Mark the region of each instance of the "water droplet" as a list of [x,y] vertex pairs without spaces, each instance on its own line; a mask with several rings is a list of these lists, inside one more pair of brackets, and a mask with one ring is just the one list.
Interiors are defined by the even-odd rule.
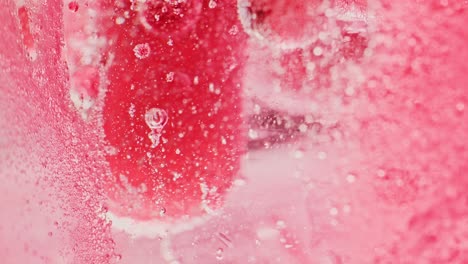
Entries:
[[218,248],[216,251],[216,258],[217,260],[221,260],[223,259],[224,251],[222,248]]
[[145,121],[149,128],[153,130],[156,129],[162,129],[166,124],[168,120],[168,115],[166,111],[162,109],[158,108],[150,108],[145,114]]
[[77,12],[79,8],[79,4],[75,1],[70,1],[72,2],[69,2],[68,6],[69,10],[73,12]]
[[135,45],[134,49],[133,49],[135,56],[139,59],[144,59],[148,57],[149,57],[151,51],[150,47],[148,43],[142,43],[144,44],[139,44]]

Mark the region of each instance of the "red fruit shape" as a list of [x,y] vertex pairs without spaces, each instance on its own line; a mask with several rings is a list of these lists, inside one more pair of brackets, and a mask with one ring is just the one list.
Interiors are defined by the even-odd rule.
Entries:
[[[103,5],[103,10],[112,10],[116,17],[100,19],[100,27],[109,44],[107,53],[112,60],[106,73],[107,87],[103,110],[103,124],[106,140],[112,149],[107,156],[113,177],[109,182],[108,195],[111,200],[110,210],[115,214],[140,219],[164,218],[169,219],[185,216],[198,216],[221,205],[223,195],[229,187],[239,168],[239,157],[244,146],[241,115],[241,96],[239,72],[242,61],[241,52],[244,35],[233,33],[232,28],[238,27],[235,1],[220,2],[215,8],[210,8],[207,1],[188,0],[184,1],[159,1],[136,2],[132,5],[120,4]],[[157,21],[149,21],[148,12],[153,17],[161,12]],[[119,18],[119,23],[109,23]]]

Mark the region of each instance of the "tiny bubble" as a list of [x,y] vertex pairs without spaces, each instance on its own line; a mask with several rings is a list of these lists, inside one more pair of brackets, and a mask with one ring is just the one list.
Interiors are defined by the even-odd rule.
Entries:
[[323,160],[327,158],[327,154],[324,152],[319,152],[318,154],[318,158],[321,160]]
[[350,183],[354,183],[356,180],[356,176],[352,174],[348,174],[346,177],[347,182]]
[[334,216],[338,215],[338,209],[334,207],[329,210],[330,215]]
[[385,170],[381,169],[380,168],[377,172],[377,176],[382,178],[386,176],[386,174]]
[[170,38],[169,39],[167,42],[168,46],[173,46],[174,44],[173,40]]
[[166,81],[169,82],[173,82],[174,78],[174,72],[170,72],[166,74]]
[[321,56],[323,53],[323,49],[320,47],[315,47],[313,50],[313,54],[316,56]]
[[302,123],[304,124],[299,125],[299,130],[301,133],[305,133],[306,132],[308,128],[306,124]]
[[159,214],[162,218],[166,213],[166,209],[163,207],[162,207],[159,212]]
[[215,0],[210,0],[208,6],[209,4],[209,8],[213,9],[214,8],[218,5],[217,4]]
[[257,131],[253,130],[254,129],[249,129],[249,133],[248,131],[249,137],[251,139],[256,139],[258,138],[258,134]]
[[115,19],[115,23],[118,25],[122,25],[125,21],[125,18],[123,17],[118,17]]

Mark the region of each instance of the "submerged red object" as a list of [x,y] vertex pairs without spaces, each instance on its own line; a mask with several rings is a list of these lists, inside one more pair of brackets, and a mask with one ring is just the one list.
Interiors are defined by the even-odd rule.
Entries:
[[[106,28],[108,21],[99,19],[106,31],[100,32],[113,42],[106,47],[108,54],[114,55],[106,74],[108,83],[104,103],[103,114],[105,139],[112,150],[107,157],[114,179],[110,181],[107,191],[112,201],[110,210],[116,214],[140,219],[197,216],[219,207],[225,192],[230,186],[239,169],[239,159],[245,143],[242,135],[240,73],[243,61],[241,52],[245,36],[237,31],[234,35],[230,29],[238,27],[235,1],[226,1],[217,5],[216,9],[210,8],[208,1],[161,1],[135,2],[133,6],[128,3],[122,6],[113,5],[105,6],[103,10],[117,10],[110,19],[116,20],[119,16],[126,21]],[[164,115],[164,124],[151,125],[148,120],[155,114],[156,109]]]

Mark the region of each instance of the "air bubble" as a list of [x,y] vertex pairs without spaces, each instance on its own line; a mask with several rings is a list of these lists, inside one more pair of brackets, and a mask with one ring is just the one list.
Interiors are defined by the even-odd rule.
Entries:
[[250,139],[257,139],[258,137],[258,132],[252,129],[249,129],[249,130],[248,134]]
[[159,212],[159,214],[162,218],[166,213],[166,209],[163,207],[162,207]]
[[386,175],[386,174],[385,170],[381,169],[380,168],[377,172],[377,176],[381,178],[385,177]]
[[313,50],[313,54],[316,56],[321,56],[323,53],[323,49],[320,47],[315,47]]
[[216,251],[216,259],[218,260],[222,260],[224,256],[223,257],[224,253],[224,250],[222,248],[218,248]]
[[338,209],[334,207],[330,209],[329,212],[330,215],[334,216],[338,215]]
[[267,45],[284,49],[290,49],[308,46],[314,41],[314,36],[317,34],[324,19],[323,12],[328,2],[324,1],[283,0],[273,0],[269,1],[255,0],[238,0],[238,12],[240,20],[245,32],[255,39]]
[[346,177],[347,182],[350,183],[354,183],[356,180],[356,176],[353,174],[348,174]]
[[138,59],[144,59],[148,57],[149,57],[151,51],[150,47],[148,43],[141,43],[143,44],[138,44],[134,47],[133,51],[135,55]]
[[115,23],[118,25],[122,25],[125,21],[125,18],[123,17],[118,17],[115,19]]
[[166,81],[169,82],[173,82],[174,78],[174,72],[170,72],[166,74]]
[[208,5],[210,9],[214,9],[217,5],[216,1],[214,0],[210,0]]
[[158,146],[160,142],[160,140],[161,134],[159,129],[155,129],[148,133],[148,137],[152,143],[151,148],[154,148]]
[[162,109],[158,108],[150,108],[145,114],[145,121],[148,126],[151,130],[148,134],[148,137],[152,143],[151,148],[155,148],[159,145],[163,127],[165,126],[168,120],[168,115],[166,111]]
[[150,108],[145,114],[145,121],[149,128],[153,130],[156,129],[162,129],[166,124],[168,120],[168,115],[166,111],[162,109],[158,108]]

